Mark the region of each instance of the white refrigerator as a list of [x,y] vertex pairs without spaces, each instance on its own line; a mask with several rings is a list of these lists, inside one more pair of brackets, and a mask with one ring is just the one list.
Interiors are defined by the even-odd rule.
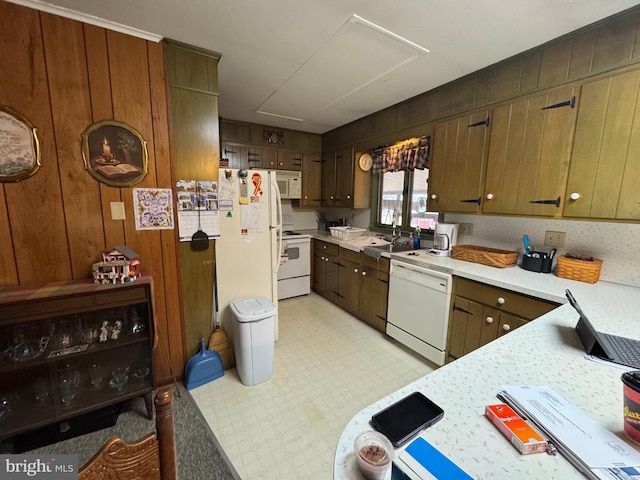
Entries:
[[[237,298],[263,296],[270,300],[277,307],[278,298],[277,285],[277,277],[282,247],[282,205],[274,171],[258,170],[219,169],[218,191],[220,236],[215,243],[216,271],[216,304],[217,319],[228,335],[232,335],[232,315],[230,303]],[[275,323],[275,338],[278,339],[278,320],[276,314]]]

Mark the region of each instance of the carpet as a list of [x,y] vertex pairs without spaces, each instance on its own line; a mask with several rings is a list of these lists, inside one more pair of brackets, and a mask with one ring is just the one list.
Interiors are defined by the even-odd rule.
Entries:
[[[206,423],[190,395],[183,385],[179,385],[177,393],[173,388],[174,394],[173,408],[178,480],[236,480],[240,478],[226,456],[215,436]],[[80,466],[87,462],[110,438],[117,436],[127,441],[134,441],[153,431],[155,427],[155,420],[146,419],[146,408],[142,397],[129,400],[123,403],[121,412],[115,425],[107,428],[26,452],[30,454],[77,454]]]

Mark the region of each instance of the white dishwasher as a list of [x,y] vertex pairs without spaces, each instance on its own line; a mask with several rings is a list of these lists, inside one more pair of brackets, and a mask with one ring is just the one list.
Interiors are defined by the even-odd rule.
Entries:
[[444,365],[450,303],[452,286],[452,275],[438,271],[407,263],[391,260],[386,333],[400,342],[438,365]]

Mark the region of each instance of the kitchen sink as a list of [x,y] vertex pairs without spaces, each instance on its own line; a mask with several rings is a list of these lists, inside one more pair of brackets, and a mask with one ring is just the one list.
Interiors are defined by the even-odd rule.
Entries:
[[382,245],[368,246],[363,249],[364,253],[371,256],[378,258],[383,252],[395,253],[408,251],[413,249],[409,245],[405,244],[388,244],[386,245]]

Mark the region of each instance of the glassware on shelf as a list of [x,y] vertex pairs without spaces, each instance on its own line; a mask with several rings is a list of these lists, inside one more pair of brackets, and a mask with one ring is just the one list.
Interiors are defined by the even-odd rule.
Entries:
[[58,378],[58,383],[60,394],[61,404],[66,408],[72,405],[75,397],[80,391],[82,381],[77,362],[69,361],[60,365],[57,370]]
[[136,309],[137,308],[132,307],[129,316],[130,329],[130,333],[133,334],[141,333],[145,328],[144,321],[140,317]]
[[89,366],[89,374],[91,386],[92,390],[98,390],[103,387],[104,381],[104,375],[102,366],[98,363],[94,363]]
[[0,395],[0,422],[1,422],[9,416],[11,412],[11,405],[10,396],[8,395]]
[[44,403],[49,396],[49,382],[47,378],[43,377],[36,379],[33,383],[34,396],[35,400],[39,403]]
[[128,381],[129,377],[128,378],[129,369],[128,365],[124,367],[118,367],[114,369],[111,373],[111,379],[109,383],[111,387],[116,389],[121,392]]
[[142,367],[137,369],[133,372],[133,375],[135,382],[141,384],[145,383],[145,381],[151,370],[147,367]]
[[71,381],[66,377],[60,377],[58,383],[60,394],[60,399],[63,407],[66,408],[72,406],[75,395],[75,390],[72,385]]

